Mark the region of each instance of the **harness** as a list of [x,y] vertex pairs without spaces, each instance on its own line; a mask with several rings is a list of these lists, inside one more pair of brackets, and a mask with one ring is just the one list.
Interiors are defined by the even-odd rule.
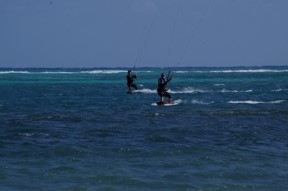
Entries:
[[158,90],[161,91],[166,91],[167,83],[167,82],[164,78],[160,78],[158,81]]
[[135,75],[131,75],[131,73],[129,76],[129,73],[126,77],[127,79],[127,83],[132,84],[134,80],[135,79],[132,79],[137,77]]

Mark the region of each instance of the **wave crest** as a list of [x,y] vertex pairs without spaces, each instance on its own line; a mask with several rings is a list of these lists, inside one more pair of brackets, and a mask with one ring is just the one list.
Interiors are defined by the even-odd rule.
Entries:
[[16,71],[10,70],[12,71],[0,71],[0,74],[26,74],[31,72],[25,71]]

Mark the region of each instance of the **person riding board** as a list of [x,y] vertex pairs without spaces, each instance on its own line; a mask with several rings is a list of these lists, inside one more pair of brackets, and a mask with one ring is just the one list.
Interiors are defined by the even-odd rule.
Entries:
[[127,79],[127,85],[129,89],[128,93],[129,92],[131,92],[131,87],[133,87],[136,91],[138,89],[136,85],[135,83],[134,85],[134,79],[138,78],[137,77],[134,73],[133,74],[131,70],[128,70],[128,73],[126,77]]
[[160,102],[158,102],[158,104],[162,104],[166,103],[164,101],[164,96],[169,98],[168,103],[171,104],[172,102],[172,98],[170,94],[168,93],[166,88],[168,83],[169,82],[170,82],[173,77],[173,76],[172,74],[169,78],[169,75],[167,80],[166,81],[166,77],[165,73],[162,73],[161,76],[158,81],[158,86],[157,90],[158,94],[159,95],[161,99],[160,98]]

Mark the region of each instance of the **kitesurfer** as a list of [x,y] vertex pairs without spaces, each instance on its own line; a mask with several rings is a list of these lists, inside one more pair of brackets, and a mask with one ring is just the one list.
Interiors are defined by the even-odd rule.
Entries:
[[133,87],[136,91],[138,89],[136,85],[135,83],[134,85],[134,79],[138,78],[137,77],[131,70],[128,70],[128,73],[126,77],[127,79],[127,85],[129,89],[129,92],[131,92],[131,87]]
[[172,74],[169,78],[169,75],[167,80],[166,81],[166,77],[165,73],[162,73],[161,76],[158,81],[158,86],[157,90],[158,94],[159,95],[161,99],[160,98],[160,102],[158,102],[158,104],[162,104],[166,103],[164,101],[164,97],[168,97],[168,103],[171,104],[172,100],[172,98],[170,94],[168,93],[166,88],[168,83],[173,77],[173,76]]

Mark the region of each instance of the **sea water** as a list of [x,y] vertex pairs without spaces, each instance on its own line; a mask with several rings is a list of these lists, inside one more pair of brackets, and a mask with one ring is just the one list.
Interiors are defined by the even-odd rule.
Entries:
[[[139,89],[132,94],[127,94],[126,78],[127,68],[37,69],[16,69],[0,68],[0,191],[33,190],[124,190],[163,190],[222,191],[241,190],[269,191],[273,190],[284,191],[288,188],[288,67],[281,67],[244,67],[222,68],[139,68],[134,69],[137,76],[136,83]],[[174,106],[169,107],[155,106],[160,99],[156,91],[158,79],[162,72],[168,73],[169,69],[174,76],[167,88],[173,99]]]

